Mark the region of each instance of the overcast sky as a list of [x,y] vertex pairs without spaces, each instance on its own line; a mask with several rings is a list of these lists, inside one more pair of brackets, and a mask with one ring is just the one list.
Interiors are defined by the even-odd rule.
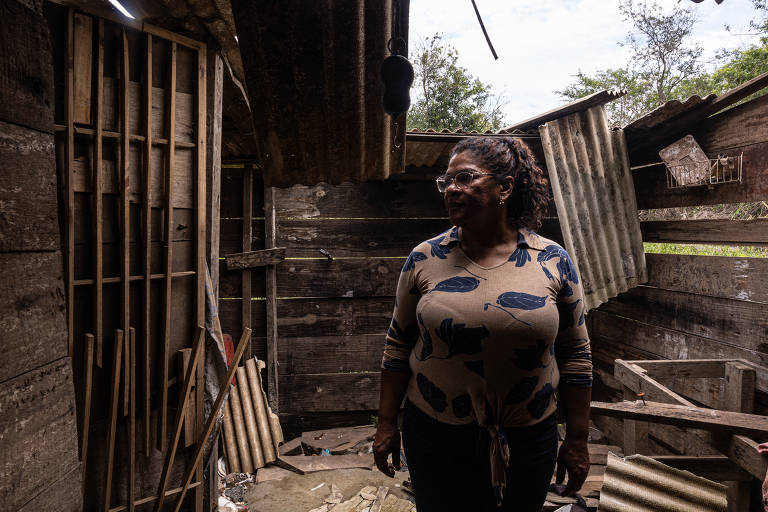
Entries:
[[[504,108],[506,125],[522,120],[555,107],[564,102],[554,91],[569,86],[578,70],[590,74],[599,69],[622,66],[627,60],[627,50],[616,44],[624,39],[631,26],[622,20],[618,12],[618,0],[475,0],[499,59],[494,61],[478,23],[470,0],[410,0],[410,40],[412,49],[418,40],[438,32],[460,52],[460,64],[485,83],[491,84],[497,94],[502,92],[508,101]],[[706,0],[698,4],[685,0],[681,0],[682,5],[690,4],[698,15],[699,21],[695,28],[695,37],[705,50],[705,60],[710,59],[714,51],[723,47],[734,48],[756,40],[755,36],[747,36],[749,20],[755,16],[750,0],[726,0],[718,6],[714,0]],[[678,0],[658,0],[661,5],[674,7]],[[723,26],[727,24],[732,28],[729,33]]]

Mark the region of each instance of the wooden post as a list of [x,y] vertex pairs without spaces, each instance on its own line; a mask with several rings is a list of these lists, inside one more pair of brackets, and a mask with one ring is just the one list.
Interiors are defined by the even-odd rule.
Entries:
[[[186,408],[185,415],[183,419],[184,429],[184,446],[188,447],[195,443],[196,415],[196,404],[189,404]],[[177,352],[178,356],[178,375],[186,375],[190,362],[192,352],[192,348],[186,348]],[[181,403],[184,397],[180,395],[179,398],[179,403]],[[193,385],[193,390],[196,388]]]
[[86,342],[84,364],[84,389],[83,410],[81,432],[81,440],[81,494],[85,495],[85,486],[89,435],[92,388],[93,365],[94,359],[94,336],[86,333],[85,338]]
[[[725,392],[720,409],[738,412],[754,413],[754,399],[756,380],[756,372],[753,368],[741,362],[735,361],[725,362]],[[750,510],[750,488],[751,482],[737,481],[727,482],[728,487],[727,492],[728,512],[737,512]]]
[[122,364],[121,359],[123,351],[123,330],[116,330],[113,355],[112,374],[112,383],[110,391],[109,412],[109,427],[107,441],[107,461],[105,471],[105,481],[103,491],[103,511],[108,512],[110,508],[110,504],[112,483],[112,477],[114,461],[114,450],[116,438],[117,418],[118,414],[119,402],[120,375]]
[[[249,163],[244,165],[242,179],[243,192],[242,199],[242,239],[241,248],[243,252],[248,252],[252,250],[252,237],[253,233],[252,224],[253,213],[252,209],[253,199],[253,165]],[[252,308],[252,291],[251,287],[252,279],[252,275],[250,270],[243,270],[241,273],[241,288],[242,306],[241,313],[242,329],[251,328]],[[250,359],[252,355],[249,343],[246,359]]]
[[[278,370],[277,345],[278,341],[277,326],[277,299],[276,268],[273,264],[265,268],[266,280],[266,313],[267,335],[268,383],[268,400],[273,413],[278,414],[279,395],[278,384]],[[274,187],[265,187],[265,240],[267,249],[276,247],[276,219]]]
[[[196,198],[196,253],[197,263],[196,268],[197,292],[196,311],[198,324],[204,326],[206,319],[206,228],[206,140],[207,134],[206,130],[207,98],[206,90],[207,60],[207,46],[200,42],[197,51],[197,115],[196,131],[197,147]],[[204,365],[205,356],[203,355],[197,369],[196,409],[197,419],[196,433],[201,433],[203,425]],[[203,512],[203,485],[195,488],[195,512]],[[202,460],[196,462],[196,475],[197,481],[202,482],[204,473]]]
[[153,55],[152,51],[153,39],[151,34],[146,34],[145,107],[144,115],[145,121],[145,131],[143,193],[144,255],[144,278],[143,343],[143,421],[144,441],[143,450],[146,457],[150,457],[151,451],[150,441],[151,394],[151,252],[152,239],[151,218],[151,180],[153,131],[152,120],[152,83],[153,79],[152,70]]
[[[624,439],[624,444],[623,448],[626,455],[637,454],[644,454],[646,455],[650,453],[648,438],[648,422],[631,420],[623,419]],[[624,387],[624,400],[636,401],[638,395],[628,387]]]
[[132,326],[129,330],[129,336],[130,342],[126,356],[129,360],[129,368],[130,372],[129,379],[129,429],[128,436],[129,442],[128,453],[128,511],[133,512],[135,505],[135,466],[136,438],[135,440],[136,428],[135,386],[136,378],[136,341],[135,330]]
[[221,148],[224,64],[218,51],[208,51],[208,71],[207,76],[208,86],[206,87],[208,112],[210,121],[205,125],[208,136],[206,156],[207,160],[207,191],[208,211],[207,234],[210,272],[214,295],[218,298],[219,272],[220,208],[221,174]]
[[195,473],[199,473],[202,469],[201,460],[206,443],[212,432],[222,405],[227,395],[226,391],[241,360],[244,350],[250,342],[251,330],[246,328],[239,342],[230,367],[225,378],[219,384],[219,393],[209,415],[201,435],[198,440],[197,448],[191,465],[186,473],[185,482],[175,508],[173,512],[179,512],[190,484]]
[[93,210],[94,274],[94,294],[93,298],[94,330],[96,349],[96,365],[102,368],[103,360],[103,256],[102,252],[103,240],[103,198],[102,194],[103,186],[103,133],[102,128],[103,106],[104,40],[104,20],[99,17],[98,28],[95,111],[94,160],[94,168],[92,188]]
[[[129,50],[126,30],[123,27],[122,34],[121,100],[120,105],[121,129],[121,160],[120,189],[121,213],[120,218],[121,240],[120,244],[121,250],[121,307],[122,311],[121,324],[127,344],[132,342],[129,335],[130,321],[130,206],[129,202],[130,190],[129,158],[130,149],[129,126]],[[123,381],[123,416],[128,416],[128,396],[130,375],[129,366],[129,357],[124,357]]]
[[74,189],[73,176],[74,154],[74,22],[74,11],[70,7],[67,11],[67,57],[65,83],[66,150],[65,179],[66,192],[65,213],[65,225],[66,229],[65,248],[67,319],[68,354],[71,359],[74,355],[74,238]]
[[191,390],[193,384],[196,378],[195,376],[197,367],[202,365],[201,354],[204,343],[204,328],[198,326],[191,361],[184,375],[183,391],[181,397],[176,413],[173,436],[171,444],[165,458],[158,491],[158,497],[154,508],[155,512],[161,510],[164,501],[171,468],[173,464],[181,433],[183,421],[190,398]]
[[171,48],[169,78],[166,84],[166,92],[168,96],[168,107],[166,111],[168,145],[165,172],[164,232],[165,250],[164,303],[163,311],[164,321],[162,359],[161,368],[162,374],[160,411],[158,415],[158,448],[164,452],[166,445],[167,411],[168,402],[169,360],[172,315],[171,306],[172,289],[173,233],[173,179],[175,163],[174,157],[175,145],[176,64],[177,47],[175,42],[171,42]]

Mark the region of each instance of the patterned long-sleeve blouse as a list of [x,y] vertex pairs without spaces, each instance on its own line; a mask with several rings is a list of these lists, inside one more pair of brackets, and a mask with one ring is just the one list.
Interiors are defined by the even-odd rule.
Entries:
[[517,246],[506,261],[493,267],[483,267],[470,260],[460,248],[458,228],[454,228],[417,246],[407,259],[399,278],[394,313],[386,338],[382,368],[412,373],[406,397],[416,406],[439,421],[450,424],[466,424],[474,421],[487,428],[536,424],[553,412],[556,406],[553,394],[559,383],[577,386],[592,386],[592,370],[590,345],[585,324],[583,293],[575,267],[567,252],[559,245],[523,228],[519,229]]

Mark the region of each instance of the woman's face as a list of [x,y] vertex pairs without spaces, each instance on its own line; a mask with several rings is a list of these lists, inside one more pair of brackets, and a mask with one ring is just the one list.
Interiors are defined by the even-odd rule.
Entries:
[[[444,192],[444,201],[452,224],[458,226],[476,225],[480,226],[497,217],[505,211],[499,204],[500,199],[506,199],[512,187],[503,188],[487,169],[483,168],[478,159],[468,150],[457,154],[451,159],[445,174],[449,177],[453,177],[462,172],[471,171],[475,174],[469,185],[461,186],[453,180]],[[507,178],[510,183],[513,178]]]

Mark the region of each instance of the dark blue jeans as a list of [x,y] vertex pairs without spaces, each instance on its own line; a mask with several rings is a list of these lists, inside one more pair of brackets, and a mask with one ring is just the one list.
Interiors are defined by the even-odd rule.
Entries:
[[418,512],[489,511],[540,512],[554,471],[557,453],[557,428],[554,414],[535,425],[524,427],[510,427],[506,429],[510,452],[510,461],[506,479],[507,483],[501,508],[497,507],[494,491],[491,482],[489,449],[490,437],[487,430],[476,425],[451,425],[438,422],[406,400],[402,423],[402,432],[404,451],[414,490]]

